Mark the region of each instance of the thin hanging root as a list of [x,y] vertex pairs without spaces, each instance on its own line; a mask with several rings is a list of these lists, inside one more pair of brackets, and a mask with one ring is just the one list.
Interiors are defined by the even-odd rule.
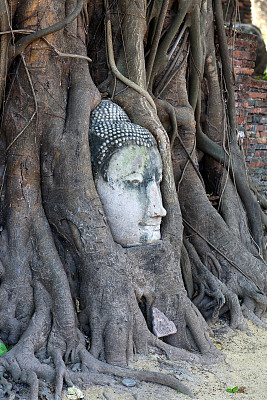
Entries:
[[198,5],[196,5],[191,17],[192,18],[191,22],[190,33],[191,41],[190,39],[191,51],[191,56],[192,64],[190,69],[189,92],[189,102],[195,112],[197,104],[200,91],[200,82],[202,78],[203,74],[203,56],[201,53],[201,48],[200,37],[201,39],[200,30],[200,10]]
[[227,107],[230,126],[229,135],[230,133],[231,153],[233,167],[232,167],[235,174],[237,189],[243,203],[246,209],[247,214],[253,239],[257,244],[259,248],[263,251],[262,247],[263,241],[263,234],[262,227],[260,223],[261,218],[260,213],[260,207],[250,190],[245,173],[246,168],[245,165],[245,161],[238,146],[236,137],[237,127],[235,101],[234,85],[233,85],[231,64],[229,56],[229,52],[226,38],[221,0],[214,0],[214,11],[216,22],[223,73],[228,94],[227,99]]
[[183,22],[192,5],[192,0],[183,0],[179,2],[179,7],[178,12],[171,25],[169,29],[167,30],[158,47],[154,63],[150,79],[149,86],[149,90],[152,90],[153,85],[155,77],[158,75],[160,70],[162,70],[162,65],[168,62],[168,56],[167,54],[172,42],[179,30],[181,25]]
[[[113,50],[112,31],[110,18],[107,14],[106,19],[106,34],[108,53],[108,58],[110,66],[111,69],[116,78],[117,78],[121,81],[126,85],[133,89],[140,94],[140,95],[145,97],[155,111],[156,111],[156,106],[153,99],[147,91],[138,85],[134,82],[124,76],[118,69],[115,62],[114,54]],[[106,9],[108,15],[108,1],[106,0]]]
[[152,71],[157,51],[162,31],[166,14],[168,8],[169,0],[163,0],[162,4],[162,8],[161,8],[157,25],[155,34],[147,62],[147,69],[146,67],[147,75],[147,86],[149,86]]
[[143,381],[155,383],[163,385],[178,390],[182,393],[186,394],[193,398],[193,394],[184,384],[174,377],[169,375],[155,372],[147,371],[140,371],[114,366],[97,360],[89,353],[84,349],[80,351],[80,354],[83,366],[85,366],[89,369],[93,369],[103,374],[112,374],[121,377],[127,377],[137,379]]
[[175,107],[168,102],[164,100],[160,100],[160,105],[164,105],[163,106],[168,114],[172,125],[173,133],[170,145],[170,149],[172,150],[175,139],[178,138],[179,141],[188,158],[201,181],[203,182],[203,179],[193,159],[192,160],[192,155],[195,149],[195,146],[193,149],[191,153],[192,154],[190,154],[185,145],[180,135],[179,136],[178,128],[176,111]]
[[45,38],[41,38],[55,51],[55,53],[61,57],[72,58],[82,59],[85,60],[90,63],[92,62],[92,58],[91,60],[89,57],[77,54],[65,53],[64,53],[60,51],[51,43]]
[[158,98],[161,94],[166,88],[179,70],[182,68],[184,64],[187,59],[188,51],[186,51],[186,54],[181,61],[177,67],[176,65],[178,60],[187,42],[188,35],[188,31],[184,36],[182,43],[177,53],[164,74],[156,86],[154,90],[155,97]]
[[42,29],[31,34],[18,40],[15,45],[10,48],[10,59],[14,59],[15,57],[23,52],[29,44],[38,39],[49,34],[55,33],[56,32],[62,29],[68,24],[72,22],[75,18],[77,18],[81,11],[83,7],[83,0],[78,0],[76,7],[66,18],[59,22],[51,26],[44,29]]
[[206,238],[193,227],[192,226],[189,222],[184,219],[183,220],[184,224],[188,227],[200,237],[213,249],[219,254],[232,266],[244,276],[249,282],[253,283],[258,290],[261,295],[263,295],[262,291],[261,290],[255,282],[254,282],[252,277],[247,275],[237,264],[232,261],[223,253]]

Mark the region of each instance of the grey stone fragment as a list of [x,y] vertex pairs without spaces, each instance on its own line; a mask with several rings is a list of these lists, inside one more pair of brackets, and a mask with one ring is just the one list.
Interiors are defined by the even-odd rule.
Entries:
[[122,380],[122,384],[127,387],[134,387],[136,385],[136,381],[130,378],[125,378]]
[[152,312],[152,319],[153,331],[154,333],[158,338],[167,336],[173,334],[177,333],[177,329],[174,323],[167,318],[164,313],[159,310],[155,307],[153,307]]

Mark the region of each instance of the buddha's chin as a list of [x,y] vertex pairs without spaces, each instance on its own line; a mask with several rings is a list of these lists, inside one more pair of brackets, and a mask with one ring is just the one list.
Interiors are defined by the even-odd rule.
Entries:
[[149,244],[157,241],[161,239],[160,226],[160,225],[156,226],[146,226],[142,227],[142,231],[140,237],[140,245]]
[[143,226],[139,230],[139,234],[126,239],[125,237],[123,238],[119,237],[121,238],[116,237],[114,238],[116,242],[120,244],[124,247],[129,247],[142,246],[156,242],[160,240],[161,238],[160,225],[153,226],[147,225],[148,226]]

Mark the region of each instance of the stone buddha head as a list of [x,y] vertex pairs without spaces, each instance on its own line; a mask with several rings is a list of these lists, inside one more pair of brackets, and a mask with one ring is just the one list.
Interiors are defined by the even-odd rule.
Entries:
[[156,141],[153,136],[147,129],[132,123],[122,108],[108,100],[103,100],[96,109],[92,112],[90,128],[90,143],[93,171],[96,187],[106,215],[114,240],[124,247],[128,247],[152,243],[161,239],[160,227],[162,218],[166,215],[166,211],[163,207],[160,189],[160,183],[162,179],[162,164]]

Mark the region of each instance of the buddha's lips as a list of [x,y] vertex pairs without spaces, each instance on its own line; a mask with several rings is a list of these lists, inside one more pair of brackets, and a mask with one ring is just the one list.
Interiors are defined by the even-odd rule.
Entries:
[[161,221],[161,217],[159,221],[157,218],[157,222],[152,222],[148,221],[140,222],[139,225],[143,227],[147,226],[150,227],[158,227],[158,229],[160,229]]

